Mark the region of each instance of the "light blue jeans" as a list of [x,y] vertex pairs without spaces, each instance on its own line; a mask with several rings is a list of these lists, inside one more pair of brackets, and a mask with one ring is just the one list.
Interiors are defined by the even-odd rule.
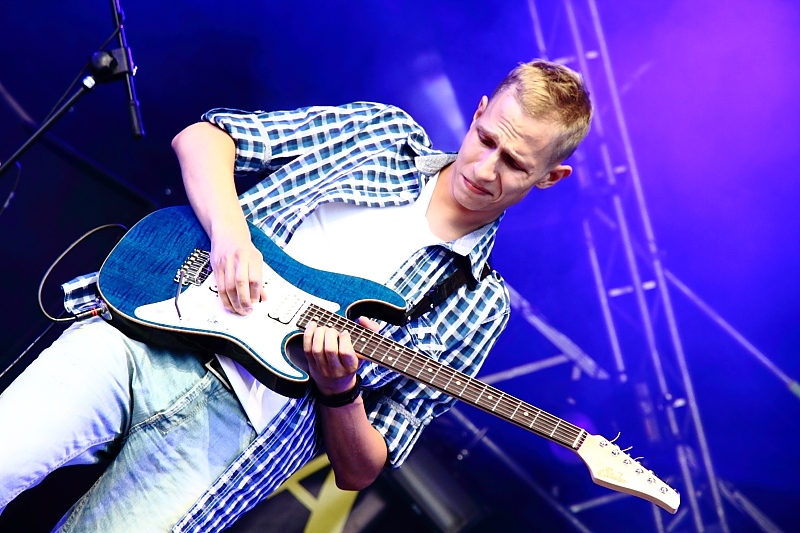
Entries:
[[114,457],[106,471],[60,522],[58,531],[97,532],[167,532],[256,436],[235,396],[229,392],[195,355],[151,348],[128,338],[99,318],[72,326],[13,382],[0,397],[0,511],[21,492],[41,482],[49,472],[64,465],[87,464]]

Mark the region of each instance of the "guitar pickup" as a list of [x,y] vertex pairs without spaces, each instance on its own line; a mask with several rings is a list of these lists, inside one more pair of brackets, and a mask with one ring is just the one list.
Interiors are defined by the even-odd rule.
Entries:
[[[305,300],[298,295],[289,293],[284,296],[274,307],[270,306],[268,314],[270,318],[284,324],[289,324],[293,318],[299,311],[303,305]],[[268,302],[271,300],[268,297]]]

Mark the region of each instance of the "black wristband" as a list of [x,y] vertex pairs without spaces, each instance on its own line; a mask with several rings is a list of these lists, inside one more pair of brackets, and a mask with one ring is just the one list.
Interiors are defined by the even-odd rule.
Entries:
[[361,384],[362,380],[360,375],[356,374],[356,383],[351,389],[334,395],[323,395],[317,387],[315,382],[312,379],[311,383],[313,390],[318,402],[322,405],[328,407],[340,407],[351,404],[359,397],[361,390]]

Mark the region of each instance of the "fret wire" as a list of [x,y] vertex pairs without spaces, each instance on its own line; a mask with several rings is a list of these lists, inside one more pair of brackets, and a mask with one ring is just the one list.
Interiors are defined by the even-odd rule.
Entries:
[[[515,399],[519,403],[516,407],[510,419],[516,417],[520,407],[525,408],[528,412],[532,411],[536,411],[536,423],[540,426],[544,424],[547,427],[558,422],[559,422],[561,426],[567,425],[563,429],[576,435],[582,430],[576,426],[575,426],[529,404]],[[533,423],[528,423],[529,427],[531,427]]]
[[488,387],[488,385],[486,385],[480,382],[477,382],[483,385],[483,388],[474,401],[477,404],[479,404],[481,398],[486,391],[486,390]]
[[445,388],[452,378],[453,370],[446,365],[439,363],[436,371],[431,382],[432,385],[442,391],[446,393]]
[[[469,377],[469,383],[468,388],[473,395],[475,395],[475,398],[471,400],[474,405],[480,405],[479,401],[482,395],[485,391],[488,385],[482,383]],[[482,386],[483,387],[479,393],[477,389]]]
[[519,409],[519,405],[520,406],[522,402],[516,401],[517,404],[514,410],[510,416],[509,415],[509,419],[513,420],[514,415],[516,414]]
[[[549,431],[551,427],[554,427],[554,422],[546,417],[542,417],[541,420],[537,417],[537,418],[534,422],[534,426],[538,425],[541,431],[549,435]],[[538,413],[541,417],[542,412]]]
[[453,378],[459,376],[459,372],[435,360],[430,360],[430,363],[426,363],[427,368],[428,367],[436,368],[436,372],[432,378],[428,383],[435,388],[446,394],[455,396],[449,389],[450,384],[453,382]]
[[426,362],[423,368],[423,374],[426,369],[430,372],[434,372],[431,374],[426,374],[426,376],[430,376],[430,379],[426,379],[426,382],[434,386],[436,377],[441,369],[443,365],[439,364],[435,360],[430,360]]
[[[505,395],[506,394],[501,391],[500,390],[500,394],[491,410],[493,413],[497,412],[496,410],[501,401]],[[490,397],[491,399],[491,394]]]
[[549,413],[542,411],[543,419],[547,421],[548,424],[565,425],[568,427],[564,429],[570,429],[577,430],[581,429]]
[[[384,348],[382,351],[382,342],[379,335],[378,337],[372,332],[368,330],[364,332],[360,332],[361,337],[365,339],[365,345],[364,350],[359,351],[362,355],[366,356],[375,361],[380,362],[384,361],[386,358],[386,352]],[[371,352],[367,355],[366,348],[370,348]]]
[[[423,356],[423,360],[421,362],[422,363],[416,371],[415,377],[419,378],[426,383],[431,384],[431,381],[426,377],[430,374],[426,374],[426,370],[435,366],[430,363],[434,363],[434,361]],[[415,365],[421,361],[414,360]]]
[[[376,341],[372,331],[356,323],[351,334],[354,347],[359,353],[367,357],[379,357],[375,355],[381,343]],[[363,343],[363,347],[358,348],[359,341]],[[366,353],[369,348],[370,353]]]
[[461,387],[461,389],[456,393],[454,395],[461,398],[464,391],[468,387],[469,383],[467,380],[462,379],[462,375],[459,374],[459,375],[454,376],[456,377],[455,384]]
[[[398,345],[387,339],[386,338],[387,345],[391,348],[393,348],[393,357],[396,362],[392,365],[399,371],[406,372],[407,370],[414,361],[413,357],[415,353],[404,346]],[[405,362],[405,368],[401,371],[398,364],[403,362]]]
[[386,339],[379,335],[380,339],[377,344],[381,347],[385,345],[389,348],[385,348],[382,360],[384,360],[388,358],[391,363],[392,368],[395,368],[396,361],[403,356],[404,351],[402,346],[395,343],[389,339]]
[[[375,342],[372,340],[372,336],[365,332],[359,331],[359,340],[364,339],[364,348],[360,350],[356,350],[361,354],[371,358],[374,357],[380,345],[380,342]],[[367,348],[371,348],[371,352],[368,354],[365,353]]]
[[498,407],[498,411],[502,409],[504,411],[508,412],[508,418],[512,419],[518,410],[522,402],[512,396],[505,394],[504,395]]
[[498,391],[487,385],[481,393],[476,403],[486,410],[492,413],[497,413],[496,408],[501,399],[503,394],[502,391]]
[[472,390],[474,386],[471,379],[465,376],[463,380],[464,386],[462,390],[460,395],[463,399],[472,403],[472,396],[469,394],[473,394]]
[[490,399],[498,398],[491,410],[492,412],[496,412],[497,407],[503,399],[503,398],[508,396],[502,391],[489,385],[488,384],[484,392],[489,391],[488,399],[492,400]]
[[[371,340],[375,345],[374,352],[380,352],[379,356],[376,360],[383,363],[393,369],[399,372],[398,361],[402,362],[406,356],[404,347],[385,337],[375,332],[367,330]],[[388,358],[389,362],[385,363]]]
[[[417,356],[413,355],[403,354],[407,356],[407,363],[403,371],[407,373],[407,374],[411,374],[416,370],[411,370],[413,364],[413,369],[417,369],[419,366],[419,362],[416,357]],[[417,374],[413,374],[416,377]]]
[[[357,352],[368,357],[372,356],[377,351],[378,343],[373,342],[372,336],[368,334],[371,332],[357,324],[352,334],[353,345]],[[371,352],[368,356],[366,352],[368,348],[371,348]],[[358,344],[363,341],[363,347],[359,348]]]
[[533,420],[530,420],[532,413],[538,416],[538,409],[525,409],[522,413],[526,427],[531,428],[532,428],[533,424]]
[[399,365],[396,367],[400,372],[407,373],[408,367],[412,364],[413,359],[407,356],[409,355],[405,353],[405,350],[399,350],[398,353],[400,360],[407,365],[401,369]]
[[405,369],[406,373],[414,377],[418,377],[421,373],[428,361],[433,361],[425,355],[422,355],[415,351],[406,349],[402,350],[404,357],[408,358],[408,362]]
[[559,428],[563,421],[557,418],[553,425],[553,421],[549,420],[545,422],[539,422],[539,430],[549,438],[561,440],[564,440],[563,432],[558,432]]
[[449,389],[448,388],[454,377],[456,377],[458,374],[455,370],[451,369],[449,369],[450,376],[447,382],[442,388],[442,390],[446,393],[447,393]]
[[520,401],[514,411],[513,417],[518,417],[521,415],[525,416],[529,416],[529,413],[538,410],[533,406],[524,402]]
[[534,427],[538,418],[541,413],[540,409],[539,411],[538,409],[536,415],[534,418],[531,422],[530,426],[528,426],[532,429],[534,429]]
[[503,391],[489,385],[488,384],[484,392],[489,391],[488,399],[493,400],[496,398],[495,404],[491,407],[491,412],[498,413],[498,407],[502,404],[504,399],[509,396]]

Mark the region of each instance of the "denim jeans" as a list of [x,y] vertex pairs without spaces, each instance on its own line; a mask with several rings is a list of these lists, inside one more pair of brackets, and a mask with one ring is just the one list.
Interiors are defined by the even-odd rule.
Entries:
[[24,490],[38,484],[48,473],[61,466],[94,463],[107,458],[113,458],[102,476],[62,519],[56,530],[81,532],[168,531],[256,436],[235,396],[226,389],[195,354],[153,348],[130,339],[99,318],[72,326],[25,370],[0,397],[0,510]]

